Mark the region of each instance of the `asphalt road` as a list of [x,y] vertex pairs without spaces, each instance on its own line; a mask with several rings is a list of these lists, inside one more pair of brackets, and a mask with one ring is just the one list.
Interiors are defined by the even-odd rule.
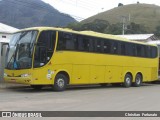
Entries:
[[95,86],[87,86],[71,87],[66,90],[67,91],[61,92],[57,92],[53,91],[49,88],[45,88],[39,91],[36,91],[27,86],[13,86],[2,88],[0,90],[0,111],[160,111],[160,83],[158,84],[144,84],[143,86],[139,87],[133,87],[127,88],[119,87],[105,86],[107,87]]

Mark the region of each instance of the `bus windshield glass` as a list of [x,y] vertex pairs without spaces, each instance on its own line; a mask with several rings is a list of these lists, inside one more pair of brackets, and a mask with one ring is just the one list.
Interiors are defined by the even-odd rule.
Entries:
[[36,30],[32,31],[26,31],[15,33],[12,38],[9,44],[10,47],[9,50],[7,58],[7,64],[6,68],[9,69],[28,69],[32,67],[32,58],[34,47],[35,41],[36,43],[36,38],[38,31],[34,31]]

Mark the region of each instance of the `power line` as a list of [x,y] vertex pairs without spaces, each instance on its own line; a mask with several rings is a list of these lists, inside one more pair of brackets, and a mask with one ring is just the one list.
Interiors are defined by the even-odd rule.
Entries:
[[[78,7],[81,8],[85,9],[89,11],[97,11],[94,9],[97,9],[91,6],[83,5],[79,4],[81,3],[77,3],[74,1],[75,2],[71,1],[73,0],[67,1],[60,0],[61,3],[65,3],[73,6],[76,6],[76,3]],[[74,3],[75,3],[75,4],[74,5]]]

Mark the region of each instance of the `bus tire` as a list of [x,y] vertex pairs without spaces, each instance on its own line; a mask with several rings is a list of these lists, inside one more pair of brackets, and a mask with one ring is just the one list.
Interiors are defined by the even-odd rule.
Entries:
[[31,85],[31,87],[35,90],[41,90],[43,86],[41,85]]
[[133,85],[136,87],[140,87],[142,83],[142,76],[139,74],[137,74],[135,78],[135,81]]
[[54,85],[53,84],[53,89],[56,91],[64,91],[66,89],[68,78],[63,74],[57,74],[55,78]]
[[131,86],[132,82],[132,76],[130,74],[126,74],[124,80],[123,86],[127,88],[129,88]]

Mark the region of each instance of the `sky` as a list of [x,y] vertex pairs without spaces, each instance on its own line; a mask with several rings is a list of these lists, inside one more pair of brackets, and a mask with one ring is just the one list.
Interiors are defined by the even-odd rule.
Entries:
[[117,7],[119,3],[121,3],[125,5],[130,4],[137,3],[137,1],[141,3],[153,4],[158,5],[160,6],[160,0],[41,0],[43,1],[50,4],[51,5],[55,8],[59,10],[60,12],[68,14],[75,18],[76,20],[80,21],[87,18],[110,9]]

